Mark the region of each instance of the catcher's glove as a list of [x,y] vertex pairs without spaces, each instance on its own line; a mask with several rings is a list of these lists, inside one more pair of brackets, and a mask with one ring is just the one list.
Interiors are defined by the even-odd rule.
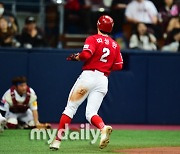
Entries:
[[78,61],[77,58],[77,56],[80,54],[78,53],[74,53],[70,55],[65,59],[68,61]]
[[39,129],[50,129],[51,128],[51,124],[47,123],[40,123],[36,125],[36,128]]

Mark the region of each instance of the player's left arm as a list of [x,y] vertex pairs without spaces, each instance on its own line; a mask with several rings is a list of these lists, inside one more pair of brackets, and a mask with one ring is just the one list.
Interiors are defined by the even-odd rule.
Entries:
[[122,69],[123,67],[123,60],[120,50],[119,46],[117,49],[117,55],[115,60],[111,69],[113,71],[117,71]]

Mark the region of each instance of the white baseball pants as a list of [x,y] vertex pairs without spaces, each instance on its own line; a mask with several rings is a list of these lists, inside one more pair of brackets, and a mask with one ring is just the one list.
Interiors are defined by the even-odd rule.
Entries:
[[83,71],[75,83],[69,95],[67,105],[63,113],[64,114],[68,115],[71,119],[74,116],[78,108],[87,97],[86,115],[86,119],[91,123],[91,120],[92,116],[97,115],[102,102],[104,97],[106,94],[108,90],[108,78],[102,72],[95,70],[96,71],[87,70]]
[[9,112],[11,111],[6,112],[6,116],[5,116],[7,120],[7,122],[12,124],[16,125],[18,124],[18,120],[19,120],[26,123],[26,124],[30,126],[34,126],[35,124],[34,125],[34,120],[32,112],[29,108],[25,113],[17,113]]

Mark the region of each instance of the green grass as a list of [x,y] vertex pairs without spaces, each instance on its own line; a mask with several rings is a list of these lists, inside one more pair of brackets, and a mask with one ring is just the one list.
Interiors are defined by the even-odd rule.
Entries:
[[148,131],[118,130],[114,130],[111,136],[111,138],[110,143],[108,147],[102,150],[98,148],[98,141],[97,143],[92,145],[89,143],[91,141],[80,141],[82,140],[70,141],[70,140],[62,142],[61,149],[58,151],[50,151],[46,140],[30,140],[29,138],[30,134],[30,130],[6,130],[2,133],[0,133],[0,154],[12,154],[20,154],[29,153],[27,154],[36,153],[40,154],[59,153],[77,154],[82,153],[114,153],[114,150],[120,149],[131,148],[155,147],[170,146],[180,146],[180,131]]

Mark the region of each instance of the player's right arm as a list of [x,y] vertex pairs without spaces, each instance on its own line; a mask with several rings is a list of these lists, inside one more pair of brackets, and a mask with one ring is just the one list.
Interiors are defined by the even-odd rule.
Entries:
[[115,61],[114,62],[111,69],[113,71],[117,71],[122,69],[123,67],[123,59],[120,51],[120,47],[118,47],[116,51],[117,52]]
[[10,104],[11,105],[12,105],[12,101],[10,91],[10,89],[6,91],[1,100],[1,106],[0,104],[1,108],[8,109]]
[[10,110],[9,109],[9,105],[7,101],[9,99],[5,99],[8,98],[9,92],[10,94],[10,90],[9,90],[7,91],[6,92],[3,96],[0,102],[0,114],[1,112],[2,116],[5,116],[6,111]]

